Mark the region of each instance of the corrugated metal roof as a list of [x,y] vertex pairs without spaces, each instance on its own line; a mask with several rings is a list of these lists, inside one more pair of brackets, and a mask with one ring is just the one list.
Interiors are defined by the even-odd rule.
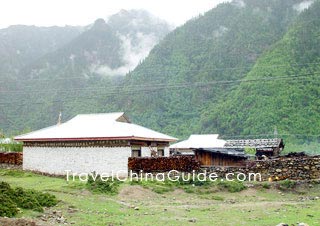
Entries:
[[78,115],[70,120],[59,125],[56,125],[15,137],[15,140],[26,141],[62,140],[86,140],[131,139],[143,140],[158,141],[176,141],[176,138],[166,135],[144,127],[130,123],[128,119],[122,111],[118,113],[88,114]]
[[191,135],[187,140],[171,145],[170,148],[175,149],[186,149],[205,148],[215,148],[224,147],[226,141],[217,138],[220,136],[217,134],[205,134],[203,135]]

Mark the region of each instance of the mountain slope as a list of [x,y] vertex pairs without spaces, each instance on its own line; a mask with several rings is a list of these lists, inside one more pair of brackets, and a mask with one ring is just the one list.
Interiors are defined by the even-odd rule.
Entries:
[[[216,130],[224,134],[246,135],[271,133],[277,127],[278,132],[291,140],[299,138],[303,141],[315,141],[319,133],[320,123],[320,26],[320,20],[317,15],[320,9],[320,3],[318,0],[308,9],[302,12],[298,19],[282,39],[275,44],[270,51],[268,51],[261,56],[253,68],[244,79],[249,80],[255,79],[259,81],[253,82],[243,82],[221,102],[217,105],[210,106],[203,115],[203,128],[207,128],[205,131]],[[273,66],[274,65],[281,65],[281,67]]]
[[82,29],[79,27],[73,27],[69,26],[63,27],[38,27],[32,26],[16,25],[4,29],[0,29],[0,80],[16,78],[21,71],[22,68],[49,53],[61,47],[81,33]]
[[[123,28],[110,18],[108,22],[97,21],[102,27],[111,30],[110,37],[118,37],[123,48],[120,55],[115,54],[116,64],[111,65],[111,61],[91,61],[86,59],[76,67],[79,71],[72,71],[70,56],[71,52],[63,48],[45,56],[36,68],[32,66],[26,75],[31,78],[31,83],[20,82],[21,93],[13,93],[11,101],[0,113],[0,122],[6,129],[39,128],[56,123],[57,114],[62,111],[64,120],[80,113],[126,111],[135,122],[180,138],[184,138],[193,133],[219,133],[226,136],[255,137],[264,133],[263,137],[272,134],[276,126],[282,137],[290,138],[290,142],[309,142],[318,140],[319,128],[319,60],[319,21],[317,15],[319,11],[319,0],[310,6],[310,1],[296,0],[274,0],[270,1],[260,0],[234,0],[233,2],[221,4],[216,8],[176,29],[165,37],[136,68],[124,77],[114,76],[102,76],[121,71],[133,62],[126,53],[137,53],[135,40],[142,35],[129,29],[126,34],[122,32],[130,20],[123,19]],[[97,46],[107,41],[94,39],[90,46],[95,46],[95,51],[101,49]],[[94,26],[87,30],[86,36],[95,30]],[[87,50],[80,43],[76,49]],[[113,27],[119,27],[118,31],[113,31]]]
[[170,30],[169,26],[166,22],[160,21],[147,12],[139,10],[130,10],[132,11],[121,10],[120,12],[109,17],[107,21],[100,19],[96,20],[94,24],[87,27],[87,30],[71,41],[57,50],[48,54],[37,62],[28,66],[24,76],[35,78],[44,78],[60,75],[63,77],[80,76],[88,77],[100,75],[105,76],[124,75],[135,67],[149,52],[155,44],[159,42]]
[[139,10],[123,11],[111,16],[107,21],[99,19],[93,24],[84,28],[82,33],[57,48],[52,49],[35,60],[24,63],[15,75],[8,73],[11,79],[5,81],[5,86],[0,88],[0,92],[3,98],[1,103],[4,108],[0,109],[0,127],[6,130],[20,130],[24,128],[40,128],[55,123],[57,114],[63,110],[65,120],[81,112],[98,111],[103,107],[114,105],[113,101],[105,97],[112,87],[121,83],[125,74],[134,68],[165,35],[172,29],[167,23],[156,18],[147,12]]
[[[248,0],[222,4],[216,8],[199,17],[188,22],[171,33],[153,49],[146,60],[126,77],[126,87],[123,93],[143,83],[142,89],[148,89],[149,93],[136,91],[134,94],[124,95],[120,101],[120,107],[128,112],[139,122],[152,128],[161,130],[179,137],[185,137],[192,133],[202,133],[204,128],[200,121],[202,112],[214,105],[239,84],[227,82],[244,78],[254,65],[257,59],[275,43],[283,37],[288,27],[299,13],[292,7],[302,1],[278,1]],[[216,81],[223,81],[228,84],[217,84]]]

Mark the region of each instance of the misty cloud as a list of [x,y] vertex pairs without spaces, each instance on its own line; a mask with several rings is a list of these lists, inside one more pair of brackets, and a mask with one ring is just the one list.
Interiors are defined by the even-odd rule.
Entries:
[[157,37],[153,34],[144,34],[139,32],[134,35],[124,35],[118,34],[119,37],[122,43],[121,54],[122,52],[122,59],[125,64],[123,66],[113,69],[106,65],[91,65],[90,71],[101,75],[108,76],[123,76],[130,71],[132,71],[143,59],[147,57],[150,51],[159,41]]
[[231,3],[234,5],[238,7],[243,8],[246,6],[245,2],[242,0],[235,0]]
[[219,28],[214,31],[213,32],[213,36],[214,38],[218,38],[225,34],[229,29],[228,28],[223,26],[219,26]]
[[299,13],[306,9],[308,9],[314,2],[314,0],[308,0],[304,1],[300,3],[294,5],[293,8],[295,10],[299,12]]

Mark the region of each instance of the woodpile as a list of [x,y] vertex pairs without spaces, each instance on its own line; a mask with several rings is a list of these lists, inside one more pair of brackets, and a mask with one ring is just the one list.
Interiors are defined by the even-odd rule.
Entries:
[[3,163],[7,164],[22,165],[23,160],[23,156],[22,152],[0,152],[0,164],[4,164]]
[[199,170],[200,168],[200,162],[197,161],[194,157],[195,156],[173,156],[169,157],[130,157],[128,160],[128,169],[133,171],[154,172],[166,172],[172,170],[176,170],[182,172],[191,172],[194,170]]

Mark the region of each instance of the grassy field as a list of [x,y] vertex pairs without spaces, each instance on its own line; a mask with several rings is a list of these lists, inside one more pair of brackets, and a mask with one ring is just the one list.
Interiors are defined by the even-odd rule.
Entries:
[[310,225],[320,225],[320,200],[316,197],[320,197],[320,183],[298,185],[293,189],[285,189],[287,184],[283,184],[283,189],[276,189],[277,184],[247,184],[248,188],[238,192],[232,192],[215,185],[196,186],[188,185],[181,187],[176,187],[171,185],[146,183],[140,184],[131,184],[127,182],[120,185],[119,194],[115,195],[98,194],[90,192],[82,182],[68,182],[63,178],[56,178],[27,173],[20,171],[0,170],[0,181],[6,181],[14,187],[19,186],[48,192],[55,195],[60,201],[57,206],[46,208],[44,213],[35,212],[30,210],[24,210],[17,217],[33,218],[42,225],[60,225],[53,217],[50,221],[49,216],[56,215],[63,216],[68,225],[171,225],[255,225],[276,225],[282,221],[294,226],[299,222],[304,222]]

